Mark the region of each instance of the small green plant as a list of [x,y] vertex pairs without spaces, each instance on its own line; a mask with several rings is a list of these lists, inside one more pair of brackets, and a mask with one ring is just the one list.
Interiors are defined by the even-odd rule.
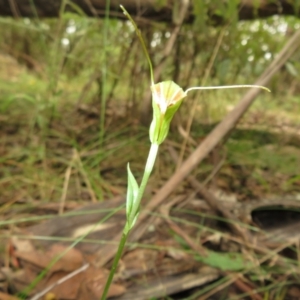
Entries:
[[155,162],[159,147],[167,137],[170,125],[174,115],[182,103],[183,99],[187,96],[188,92],[193,90],[218,89],[248,87],[255,87],[264,89],[269,91],[267,88],[253,85],[240,85],[209,87],[194,87],[188,88],[185,92],[182,88],[172,81],[165,81],[155,84],[154,80],[152,63],[140,31],[132,18],[123,6],[120,6],[124,13],[131,22],[140,40],[150,68],[151,84],[153,115],[153,119],[150,127],[149,134],[151,145],[141,183],[139,186],[136,180],[130,169],[129,164],[127,166],[128,178],[128,182],[126,204],[126,221],[121,239],[119,243],[118,249],[116,254],[102,295],[101,300],[105,300],[119,261],[126,243],[128,236],[138,217],[140,210],[140,203],[146,186]]

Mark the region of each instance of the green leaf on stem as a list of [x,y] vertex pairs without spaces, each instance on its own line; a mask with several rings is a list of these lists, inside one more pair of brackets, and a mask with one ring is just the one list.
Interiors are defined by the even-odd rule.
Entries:
[[139,187],[135,178],[130,169],[129,163],[127,166],[128,178],[127,198],[126,201],[126,213],[127,219],[125,227],[124,232],[128,233],[134,225],[136,221],[139,211],[140,205],[138,197],[139,191]]

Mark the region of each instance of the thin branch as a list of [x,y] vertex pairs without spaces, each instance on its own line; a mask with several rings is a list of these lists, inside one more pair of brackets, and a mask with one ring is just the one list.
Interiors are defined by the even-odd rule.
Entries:
[[60,279],[56,282],[49,286],[39,293],[37,294],[29,300],[36,300],[40,299],[47,293],[55,287],[61,284],[75,276],[80,273],[84,271],[89,267],[89,263],[87,263],[78,269],[70,273],[64,277]]

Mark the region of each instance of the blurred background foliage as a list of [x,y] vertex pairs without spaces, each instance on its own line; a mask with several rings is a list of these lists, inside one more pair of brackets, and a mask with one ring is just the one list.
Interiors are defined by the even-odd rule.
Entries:
[[[126,184],[126,164],[129,160],[137,177],[142,172],[144,160],[148,147],[148,129],[140,125],[140,109],[150,85],[149,70],[142,49],[130,22],[109,18],[107,27],[104,19],[86,17],[82,12],[76,14],[62,11],[58,19],[20,18],[0,18],[0,129],[1,135],[0,156],[0,175],[1,201],[21,201],[72,199],[103,199],[116,194],[124,193]],[[251,21],[237,21],[237,12],[235,6],[224,9],[221,1],[195,1],[196,18],[193,23],[184,25],[161,74],[161,80],[173,80],[184,88],[201,84],[216,45],[221,42],[205,85],[252,84],[265,69],[290,37],[300,26],[300,20],[292,16],[286,17],[275,16]],[[226,180],[241,175],[235,170],[243,171],[251,182],[248,192],[243,191],[243,196],[259,196],[261,192],[300,191],[299,172],[294,169],[297,153],[292,154],[293,160],[287,161],[286,154],[280,154],[283,146],[298,147],[299,143],[296,138],[286,138],[286,131],[298,132],[300,105],[300,54],[299,50],[270,82],[271,94],[262,94],[237,128],[246,130],[235,134],[227,145],[227,160],[215,184],[224,189],[238,191],[238,183],[234,189]],[[245,91],[241,90],[224,90],[190,94],[183,106],[169,138],[180,147],[183,139],[178,133],[175,126],[179,123],[184,127],[189,117],[193,97],[198,102],[191,137],[197,142],[204,138],[214,124],[233,108]],[[166,43],[171,35],[173,25],[143,20],[137,23],[146,41],[149,52],[155,67],[161,61]],[[175,169],[163,152],[157,170],[162,172],[154,173],[153,188],[159,186]],[[207,17],[208,5],[215,7],[214,14],[225,17],[224,25],[212,26]],[[197,172],[199,179],[204,179],[214,166],[209,158]],[[71,166],[72,170],[66,196],[62,196],[66,181],[66,169]],[[276,152],[277,160],[265,159]],[[279,133],[283,135],[275,138],[272,134]],[[157,5],[164,5],[164,1],[160,0]],[[274,187],[274,177],[279,173]],[[101,121],[105,124],[103,129],[100,125]],[[265,144],[274,145],[268,148]],[[107,38],[103,29],[107,30]]]

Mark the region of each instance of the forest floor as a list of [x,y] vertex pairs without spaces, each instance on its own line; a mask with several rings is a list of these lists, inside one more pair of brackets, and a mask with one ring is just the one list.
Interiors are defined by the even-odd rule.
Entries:
[[[89,240],[67,248],[82,235],[73,231],[98,222],[103,214],[124,203],[127,181],[126,166],[128,161],[137,179],[141,177],[149,145],[147,129],[139,125],[138,118],[130,116],[122,104],[110,103],[105,112],[105,133],[100,132],[101,124],[98,99],[92,99],[87,103],[78,102],[80,90],[76,84],[61,83],[61,92],[50,99],[45,80],[27,70],[11,58],[1,55],[0,62],[3,67],[0,73],[0,240],[0,299],[16,299],[43,292],[42,299],[98,299],[99,295],[94,281],[103,282],[107,271],[95,263],[103,253],[103,244],[108,244],[121,229],[124,219],[123,212],[116,213],[109,226],[88,235]],[[223,219],[207,205],[206,198],[187,180],[175,189],[170,199],[172,205],[163,207],[157,211],[158,217],[150,230],[124,256],[111,295],[123,299],[300,299],[299,235],[296,229],[300,222],[300,131],[298,99],[291,98],[283,103],[275,100],[267,105],[270,98],[266,98],[249,111],[225,143],[217,147],[191,175],[205,185],[210,194],[235,216],[234,220]],[[172,150],[180,152],[184,138],[178,122],[172,129],[167,141],[161,148],[158,161],[145,196],[149,200],[176,170],[176,163],[172,158]],[[219,119],[215,117],[209,122],[194,122],[186,148],[185,159],[209,133]],[[90,264],[79,275],[72,276],[72,291],[59,281],[86,264]],[[227,101],[220,109],[220,101],[209,107],[213,115],[217,115],[214,105],[223,113],[233,108]],[[247,231],[247,240],[231,232],[230,222]],[[59,255],[60,260],[47,269]],[[54,283],[52,291],[45,289]],[[198,246],[189,241],[190,236]],[[183,111],[181,119],[186,119]],[[273,239],[280,235],[280,240]]]

